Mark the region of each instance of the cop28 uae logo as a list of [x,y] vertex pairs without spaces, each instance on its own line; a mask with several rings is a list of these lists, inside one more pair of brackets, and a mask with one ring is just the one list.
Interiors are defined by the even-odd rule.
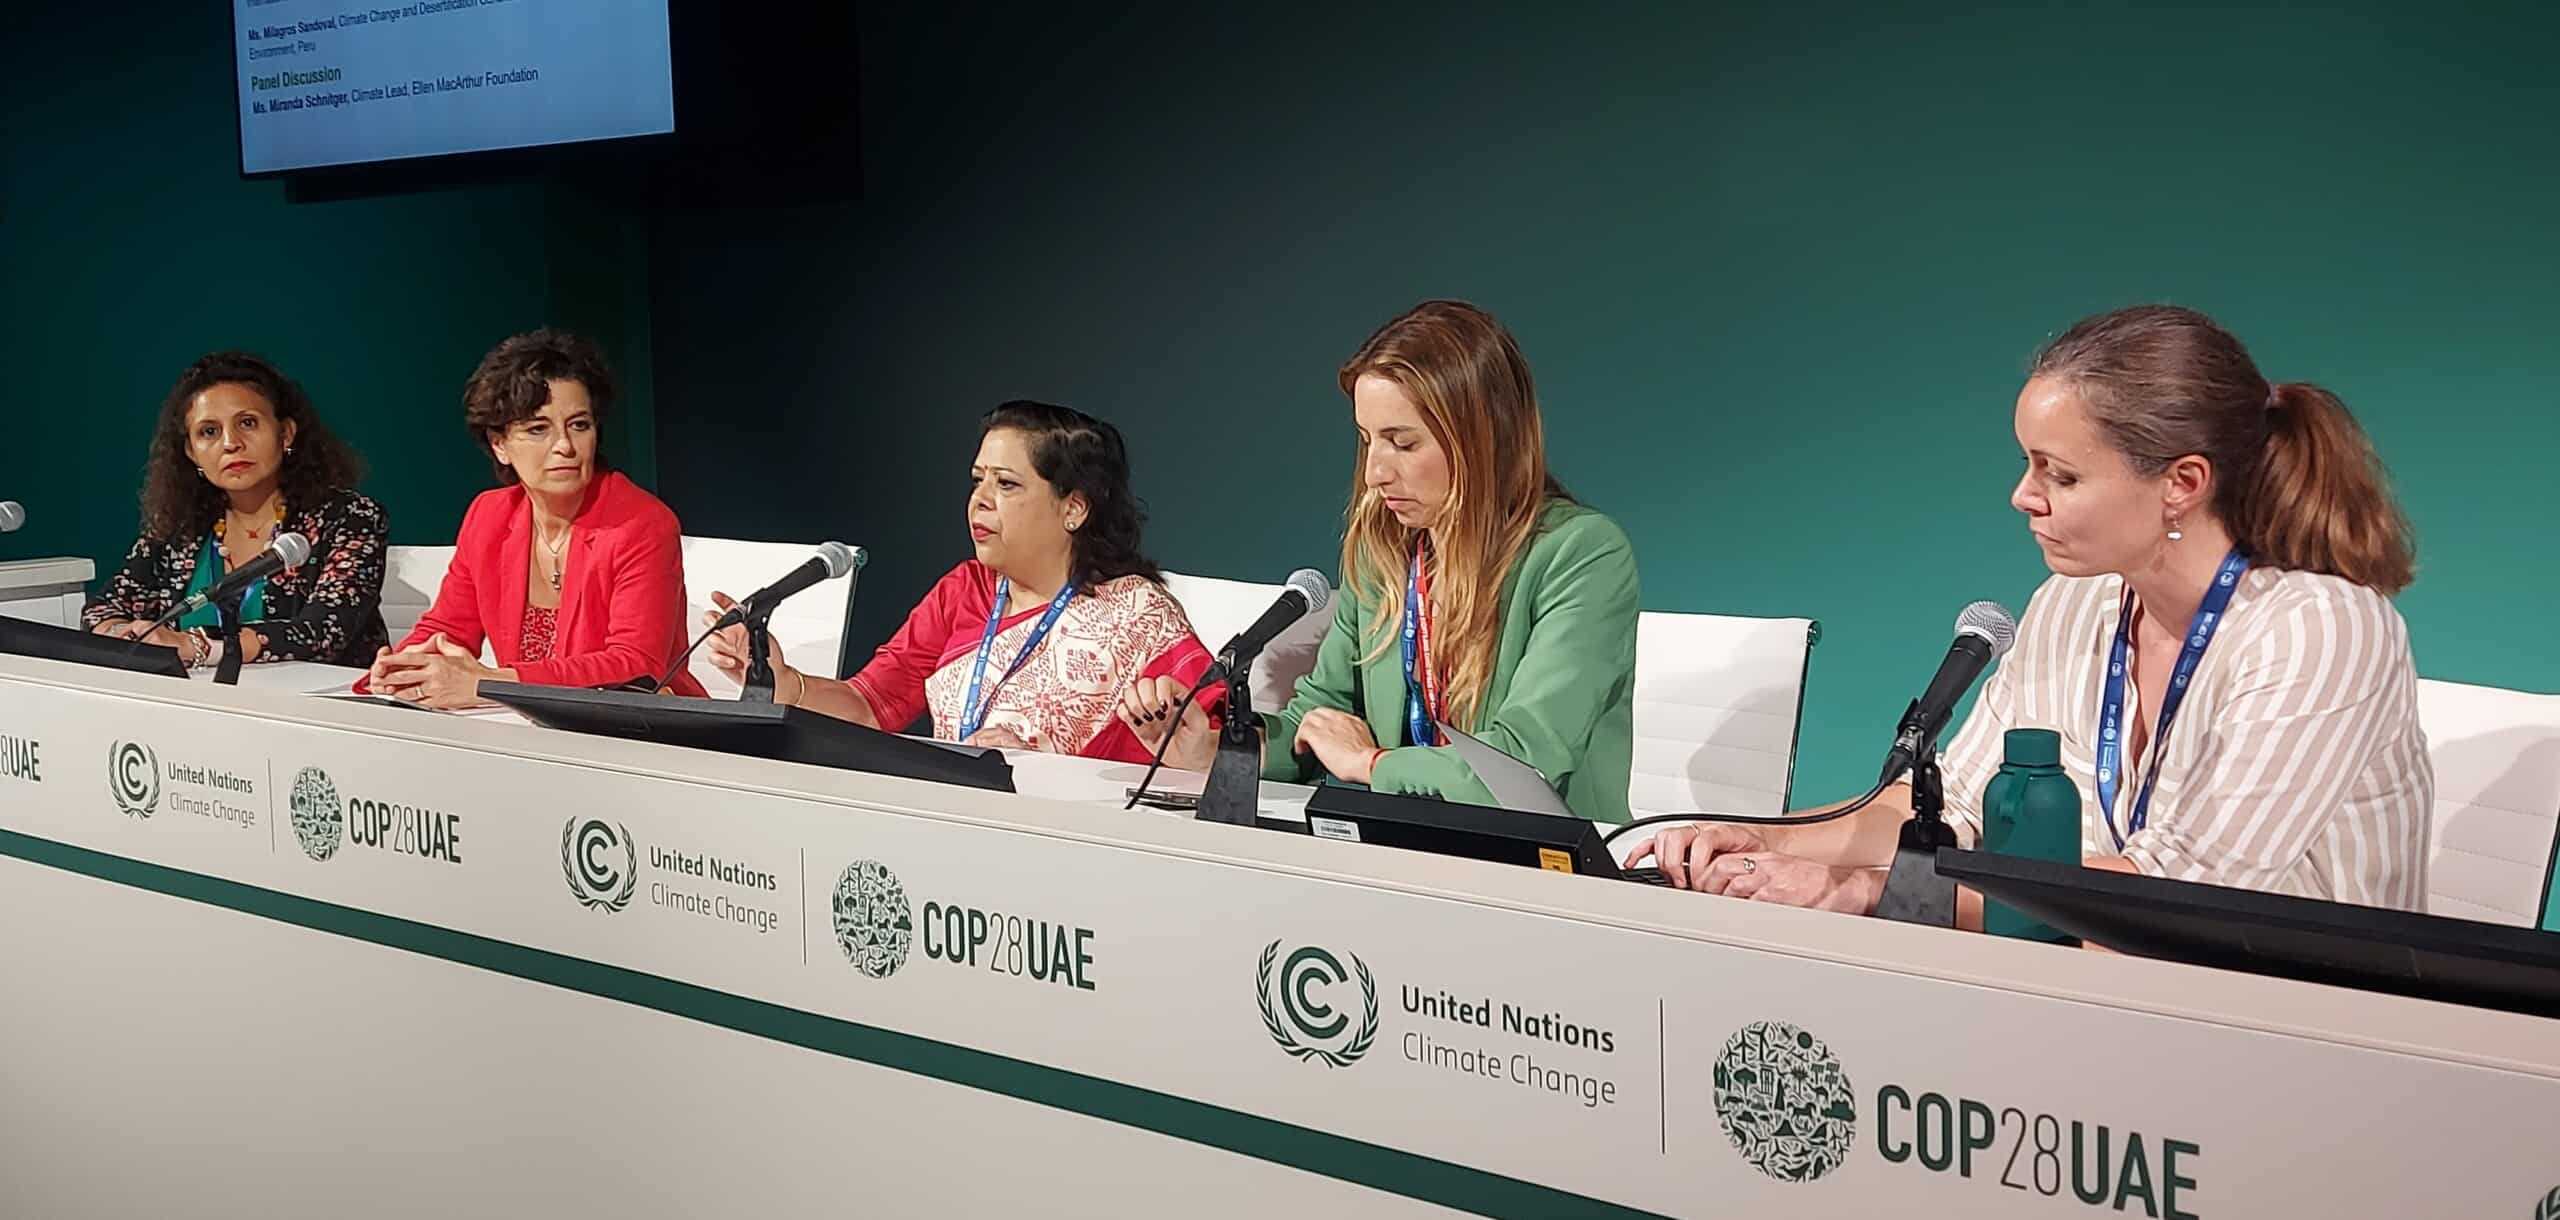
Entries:
[[624,826],[603,820],[570,818],[564,824],[561,846],[561,867],[572,896],[587,908],[615,912],[623,910],[633,896],[638,873],[636,847]]
[[840,876],[832,896],[832,923],[837,941],[851,964],[866,977],[881,979],[895,973],[906,960],[915,931],[909,900],[897,876],[877,861],[861,860],[849,865]]
[[1820,1040],[1800,1028],[1781,1022],[1756,1022],[1738,1031],[1724,1046],[1713,1071],[1713,1099],[1724,1130],[1741,1155],[1764,1174],[1781,1181],[1808,1182],[1822,1177],[1842,1165],[1855,1135],[1855,1093],[1837,1057]]
[[160,797],[160,770],[154,753],[148,746],[137,742],[119,741],[111,747],[109,765],[109,791],[119,809],[127,815],[147,819],[156,811]]
[[1325,996],[1342,994],[1335,988],[1353,978],[1331,952],[1314,946],[1301,947],[1280,958],[1281,941],[1274,940],[1260,954],[1257,976],[1260,1008],[1267,1031],[1284,1052],[1302,1061],[1319,1061],[1330,1067],[1348,1067],[1367,1053],[1378,1031],[1379,1009],[1374,977],[1357,955],[1349,956],[1359,987],[1360,1017],[1355,1026],[1350,1011],[1337,1011]]
[[344,837],[343,802],[331,778],[318,767],[304,767],[297,772],[290,787],[288,805],[296,838],[306,855],[316,861],[327,861],[338,851]]

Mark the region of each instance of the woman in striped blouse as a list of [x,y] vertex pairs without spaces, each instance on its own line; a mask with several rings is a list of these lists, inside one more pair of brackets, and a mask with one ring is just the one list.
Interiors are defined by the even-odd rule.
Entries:
[[[2412,539],[2367,438],[2337,397],[2313,384],[2268,382],[2233,335],[2192,310],[2146,305],[2084,320],[2040,351],[2014,412],[2027,470],[2011,496],[2054,574],[2031,599],[2018,636],[1943,758],[1948,817],[1969,844],[1980,827],[1980,793],[1998,765],[2003,730],[2036,726],[2060,733],[2066,770],[2082,793],[2084,861],[2087,866],[2409,910],[2422,902],[2433,777],[2416,713],[2414,668],[2405,624],[2388,599],[2413,579]],[[1858,816],[1800,827],[1675,827],[1636,847],[1629,861],[1655,857],[1675,884],[1731,896],[1857,912],[1873,910],[1911,794],[1898,786]]]

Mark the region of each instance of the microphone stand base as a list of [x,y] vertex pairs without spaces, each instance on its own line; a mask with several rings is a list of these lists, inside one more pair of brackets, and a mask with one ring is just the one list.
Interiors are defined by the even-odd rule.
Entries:
[[1243,664],[1228,664],[1227,689],[1218,749],[1196,810],[1195,820],[1249,826],[1254,825],[1258,816],[1263,754],[1259,719],[1252,706],[1251,693],[1245,675],[1249,673],[1249,659]]
[[213,681],[218,685],[237,686],[243,660],[240,642],[240,602],[236,600],[216,601],[217,622],[216,637],[222,644],[222,655],[217,664]]
[[775,675],[770,663],[769,611],[758,610],[747,615],[743,621],[747,639],[747,661],[739,702],[774,703]]
[[1874,913],[1879,917],[1903,922],[1950,928],[1955,926],[1956,884],[1937,873],[1937,849],[1958,846],[1954,831],[1942,822],[1924,823],[1916,820],[1905,823],[1882,897]]
[[1954,881],[1938,874],[1937,850],[1960,845],[1953,829],[1942,820],[1943,789],[1934,751],[1925,751],[1912,767],[1913,816],[1900,827],[1896,854],[1875,913],[1879,917],[1909,923],[1954,928],[1956,920],[1956,887]]

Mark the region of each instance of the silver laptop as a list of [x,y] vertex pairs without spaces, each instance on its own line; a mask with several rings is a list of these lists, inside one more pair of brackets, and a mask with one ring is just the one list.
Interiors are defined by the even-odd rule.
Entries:
[[1567,803],[1540,771],[1485,742],[1443,722],[1438,726],[1453,750],[1464,760],[1488,789],[1498,807],[1518,811],[1576,817]]

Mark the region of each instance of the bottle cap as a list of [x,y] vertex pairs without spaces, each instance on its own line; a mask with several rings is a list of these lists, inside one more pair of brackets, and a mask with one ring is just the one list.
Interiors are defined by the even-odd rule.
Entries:
[[2060,762],[2060,740],[2058,732],[2048,729],[2029,728],[2008,730],[2004,735],[2004,762],[2010,765],[2056,767]]

